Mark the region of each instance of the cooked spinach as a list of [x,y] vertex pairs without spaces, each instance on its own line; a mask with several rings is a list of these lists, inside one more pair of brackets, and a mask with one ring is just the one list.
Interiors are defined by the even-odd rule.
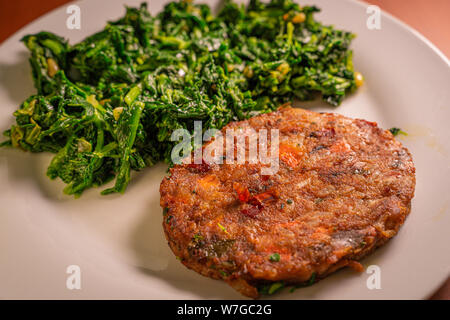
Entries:
[[339,105],[345,96],[356,88],[350,44],[354,34],[324,25],[314,19],[314,14],[320,10],[313,6],[301,7],[292,0],[273,0],[267,4],[257,0],[250,1],[247,7],[226,0],[218,15],[214,16],[207,5],[199,5],[186,1],[170,2],[158,15],[152,16],[144,3],[138,8],[127,7],[125,16],[116,21],[109,22],[103,30],[74,45],[70,45],[65,39],[48,32],[27,35],[22,40],[31,53],[30,62],[37,94],[26,99],[14,114],[16,122],[5,134],[8,138],[1,146],[11,146],[34,152],[46,151],[56,153],[46,173],[51,179],[59,178],[68,185],[64,190],[66,194],[78,196],[89,187],[102,185],[115,178],[115,185],[102,193],[124,192],[129,182],[131,170],[140,170],[162,160],[170,163],[170,153],[174,143],[170,139],[171,133],[180,127],[193,131],[193,120],[203,120],[203,130],[222,127],[231,121],[245,119],[257,114],[272,111],[280,105],[293,99],[308,100],[319,96],[332,105]]

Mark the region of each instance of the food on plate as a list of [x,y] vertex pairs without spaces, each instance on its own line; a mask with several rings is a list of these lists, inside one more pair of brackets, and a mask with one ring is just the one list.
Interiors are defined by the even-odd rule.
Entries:
[[[395,235],[409,214],[415,187],[415,170],[410,153],[393,136],[390,131],[379,128],[376,123],[331,113],[319,113],[287,107],[283,107],[274,112],[257,116],[247,120],[230,123],[222,129],[222,133],[230,129],[279,130],[279,169],[275,174],[261,175],[262,163],[218,164],[208,162],[179,164],[170,169],[170,174],[162,181],[160,189],[164,217],[163,225],[168,242],[175,255],[187,267],[205,276],[223,280],[244,295],[255,298],[264,293],[272,293],[287,285],[299,286],[310,284],[347,265],[361,271],[362,267],[357,261],[387,241]],[[203,145],[203,150],[217,141],[213,140]],[[222,156],[227,155],[224,147]]]
[[172,131],[183,128],[193,131],[193,120],[202,120],[204,129],[221,128],[231,121],[243,120],[255,115],[272,111],[281,104],[294,99],[307,100],[319,95],[331,105],[339,105],[345,96],[356,89],[363,81],[361,74],[354,72],[350,44],[355,35],[315,21],[314,14],[320,10],[314,6],[301,7],[292,0],[273,0],[268,3],[252,0],[247,7],[226,0],[218,15],[213,15],[208,5],[194,4],[189,1],[171,2],[157,15],[150,14],[144,2],[139,8],[127,8],[125,16],[115,21],[109,22],[103,30],[74,45],[53,33],[43,32],[25,36],[22,40],[30,52],[30,63],[37,93],[28,98],[14,114],[16,122],[5,134],[9,139],[1,144],[33,152],[51,152],[55,154],[46,174],[52,179],[59,178],[67,184],[64,193],[77,196],[92,186],[101,186],[115,178],[115,185],[102,193],[124,192],[129,182],[131,170],[140,170],[162,160],[170,163],[170,154],[174,143],[170,139]]

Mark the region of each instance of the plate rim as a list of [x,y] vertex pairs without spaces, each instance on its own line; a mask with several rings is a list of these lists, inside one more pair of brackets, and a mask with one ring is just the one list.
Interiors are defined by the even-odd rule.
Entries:
[[[417,39],[426,45],[446,66],[448,72],[450,69],[450,58],[445,55],[438,47],[420,32],[414,28],[393,15],[380,8],[381,16],[391,21],[399,28],[414,36]],[[0,45],[0,50],[10,45],[12,40],[17,37],[27,29],[54,14],[56,11],[73,4],[88,2],[85,0],[74,0],[60,5],[54,8],[31,21],[17,30],[5,39],[4,39]],[[423,299],[429,299],[445,282],[449,275],[448,275],[436,286],[430,287],[426,294]],[[345,0],[346,2],[365,8],[372,5],[374,5],[362,0]],[[144,1],[150,4],[149,0]],[[293,1],[299,2],[299,0],[295,0]]]

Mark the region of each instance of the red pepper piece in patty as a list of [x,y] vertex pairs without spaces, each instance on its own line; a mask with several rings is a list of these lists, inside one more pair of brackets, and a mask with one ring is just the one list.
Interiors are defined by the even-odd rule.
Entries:
[[187,165],[187,167],[195,170],[195,172],[202,173],[204,173],[210,170],[210,165],[207,163],[202,159],[202,163],[201,164],[197,164],[193,163]]
[[248,205],[241,209],[241,212],[242,214],[252,218],[256,217],[260,212],[261,210],[262,209],[257,206],[252,205]]
[[265,203],[270,201],[274,201],[276,198],[273,192],[268,191],[252,196],[247,188],[236,182],[233,184],[233,188],[236,192],[239,200],[243,205],[241,212],[243,214],[250,217],[255,217],[263,208]]
[[240,184],[236,182],[233,183],[233,188],[237,193],[239,200],[244,203],[248,202],[250,198],[250,193],[248,189]]
[[269,191],[268,191],[256,195],[250,198],[249,203],[258,206],[259,208],[263,208],[264,203],[267,202],[275,200],[275,196]]

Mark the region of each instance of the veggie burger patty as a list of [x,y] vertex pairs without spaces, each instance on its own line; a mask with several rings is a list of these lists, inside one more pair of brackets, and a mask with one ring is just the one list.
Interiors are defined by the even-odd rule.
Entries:
[[168,242],[172,250],[185,266],[203,275],[216,279],[222,279],[244,295],[257,298],[262,290],[271,291],[284,285],[300,285],[320,279],[342,267],[363,268],[356,262],[395,235],[409,213],[415,186],[415,170],[410,153],[389,131],[379,128],[376,123],[329,113],[320,113],[285,107],[274,112],[257,116],[245,121],[230,123],[221,130],[243,128],[279,130],[279,170],[273,175],[261,175],[261,164],[188,164],[176,165],[170,169],[170,175],[162,181],[160,189],[164,218],[163,225]]

